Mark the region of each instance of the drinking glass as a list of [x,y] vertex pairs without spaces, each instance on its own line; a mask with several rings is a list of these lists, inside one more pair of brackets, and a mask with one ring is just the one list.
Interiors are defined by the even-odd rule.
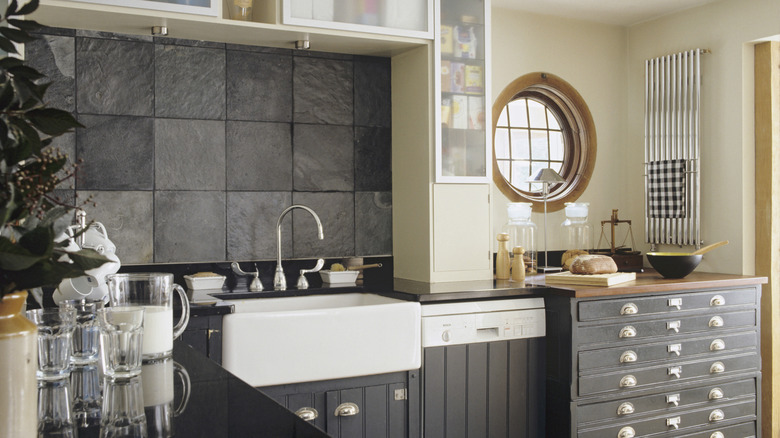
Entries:
[[75,309],[76,313],[76,322],[72,338],[72,342],[71,363],[80,365],[93,363],[97,362],[99,355],[99,326],[96,319],[98,310],[103,308],[104,305],[102,300],[94,300],[79,299],[75,300],[66,300],[59,303],[60,308],[69,309]]
[[143,336],[144,307],[134,306],[120,306],[101,309],[97,313],[100,326],[100,345],[103,371],[106,376],[124,378],[135,376],[141,372],[141,351]]
[[54,380],[68,377],[70,371],[69,367],[71,351],[71,340],[75,324],[76,311],[72,309],[45,308],[26,311],[26,317],[38,326],[38,363],[37,378],[41,380]]
[[101,395],[99,371],[97,365],[91,364],[87,365],[76,365],[72,366],[70,377],[70,383],[73,395],[73,400],[72,409],[75,423],[81,428],[95,427],[99,426],[101,411]]
[[[188,373],[184,367],[177,363],[171,358],[164,358],[151,361],[145,361],[142,367],[142,380],[144,408],[147,420],[149,438],[166,438],[175,436],[174,425],[174,418],[180,415],[186,408],[189,399],[191,383]],[[174,389],[176,382],[181,384],[180,398],[179,402],[175,404]]]
[[100,438],[106,438],[120,437],[127,438],[147,438],[147,425],[143,407],[143,397],[141,375],[125,379],[114,379],[106,377],[103,382],[103,401],[101,423]]
[[38,437],[76,437],[76,427],[73,422],[70,406],[70,396],[69,381],[64,379],[50,381],[39,380],[38,385]]

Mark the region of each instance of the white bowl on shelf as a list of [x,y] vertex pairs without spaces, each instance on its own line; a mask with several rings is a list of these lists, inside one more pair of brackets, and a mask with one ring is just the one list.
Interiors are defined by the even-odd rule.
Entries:
[[320,275],[323,281],[323,282],[331,284],[354,284],[356,280],[360,273],[360,271],[342,271],[320,270]]
[[193,290],[216,289],[221,289],[226,277],[221,275],[201,276],[185,275],[184,278],[187,285],[188,289]]

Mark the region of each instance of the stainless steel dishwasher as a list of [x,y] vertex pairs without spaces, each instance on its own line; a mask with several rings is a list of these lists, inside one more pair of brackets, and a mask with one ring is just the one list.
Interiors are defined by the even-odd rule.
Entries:
[[545,409],[545,314],[543,297],[422,305],[422,344],[423,348],[422,381],[422,433],[424,438],[490,437],[525,438],[544,437]]

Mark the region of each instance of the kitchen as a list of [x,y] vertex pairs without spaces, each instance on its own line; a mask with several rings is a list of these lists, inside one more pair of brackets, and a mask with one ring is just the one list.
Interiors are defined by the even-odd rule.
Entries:
[[[703,115],[702,125],[707,152],[702,162],[703,224],[705,242],[729,238],[728,251],[716,251],[707,256],[698,271],[755,275],[752,122],[752,47],[749,42],[780,34],[776,23],[777,1],[718,1],[640,23],[605,24],[598,22],[494,7],[492,13],[491,96],[496,96],[505,85],[526,72],[548,71],[566,79],[583,95],[593,115],[598,133],[598,157],[592,179],[579,200],[590,203],[592,221],[608,217],[612,208],[620,208],[621,215],[639,221],[643,215],[642,147],[643,139],[643,59],[693,47],[709,48],[713,53],[704,61],[708,71],[702,99],[712,105]],[[354,114],[375,114],[380,121],[324,120],[324,124],[353,125],[356,131],[367,131],[367,141],[385,148],[376,159],[385,166],[372,163],[355,169],[354,183],[335,180],[329,172],[321,176],[331,186],[297,186],[299,179],[278,186],[279,178],[263,182],[276,196],[240,217],[271,216],[263,222],[271,225],[284,206],[298,202],[311,206],[325,217],[326,242],[319,244],[313,234],[285,235],[285,258],[341,257],[355,255],[393,255],[396,277],[425,281],[442,281],[435,277],[430,245],[431,239],[424,217],[431,215],[428,190],[432,157],[427,152],[421,160],[402,160],[406,150],[430,151],[431,127],[403,123],[404,105],[392,105],[392,184],[387,173],[389,116],[380,108],[365,112],[358,109],[360,97],[376,93],[365,100],[375,103],[390,93],[394,102],[408,93],[425,100],[431,88],[424,83],[430,69],[412,66],[412,76],[391,77],[386,59],[345,59],[330,54],[324,62],[335,72],[355,71],[354,89],[339,92],[355,94]],[[233,188],[225,186],[223,176],[230,182],[230,175],[213,175],[211,162],[188,163],[200,172],[196,181],[167,180],[161,185],[156,174],[146,176],[156,185],[128,188],[86,187],[96,193],[95,217],[107,223],[125,264],[138,264],[215,261],[209,253],[225,254],[225,260],[273,260],[275,248],[273,227],[239,225],[203,219],[202,212],[225,211]],[[158,190],[163,203],[166,190],[186,190],[188,217],[197,217],[188,232],[180,222],[169,224],[163,208],[152,208],[152,192]],[[194,132],[192,128],[164,120],[171,117],[217,120],[224,115],[155,113],[154,127],[163,126],[172,137]],[[506,222],[505,198],[492,187],[491,228],[482,234],[490,235]],[[258,233],[252,246],[257,254],[231,253],[230,241]],[[131,216],[118,225],[101,216],[100,208],[113,208]],[[200,248],[175,248],[192,235],[215,237],[222,241],[199,241]],[[358,81],[361,70],[386,81],[379,87]],[[295,63],[318,65],[308,56],[292,54]],[[337,203],[353,214],[323,213]],[[557,225],[564,220],[561,211],[550,213],[549,223]],[[721,221],[723,206],[742,213]],[[343,174],[342,161],[333,159],[333,174]],[[493,275],[491,267],[462,277]],[[549,248],[561,249],[554,233],[550,234]],[[145,206],[130,213],[123,210],[128,203]],[[203,111],[212,100],[185,109]],[[320,124],[309,115],[300,114],[306,124]],[[127,199],[106,192],[125,189]],[[404,54],[396,54],[391,63],[405,62]],[[359,184],[361,168],[371,176]],[[733,163],[737,169],[724,173],[725,163]],[[132,120],[150,129],[151,120]],[[300,144],[280,134],[283,144]],[[199,135],[213,133],[206,123]],[[321,156],[338,157],[339,151],[327,152]],[[97,143],[117,135],[109,131]],[[183,155],[207,153],[183,149]],[[205,188],[202,197],[190,187]],[[170,62],[187,62],[186,54]],[[533,220],[540,225],[544,220],[537,213]],[[300,229],[310,232],[302,217]],[[197,143],[188,138],[181,147]],[[87,159],[84,167],[98,164]],[[146,156],[163,152],[147,150]],[[88,74],[77,68],[76,75]],[[130,132],[140,132],[134,124]],[[149,44],[149,37],[138,37]],[[63,24],[72,18],[61,17]]]

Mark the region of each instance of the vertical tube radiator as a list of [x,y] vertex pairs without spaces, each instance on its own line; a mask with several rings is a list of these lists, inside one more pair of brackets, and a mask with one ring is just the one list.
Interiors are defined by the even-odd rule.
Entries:
[[645,188],[645,239],[655,251],[656,244],[696,245],[697,249],[701,245],[700,226],[700,102],[701,78],[700,57],[708,50],[695,49],[645,61],[645,131],[644,154]]

